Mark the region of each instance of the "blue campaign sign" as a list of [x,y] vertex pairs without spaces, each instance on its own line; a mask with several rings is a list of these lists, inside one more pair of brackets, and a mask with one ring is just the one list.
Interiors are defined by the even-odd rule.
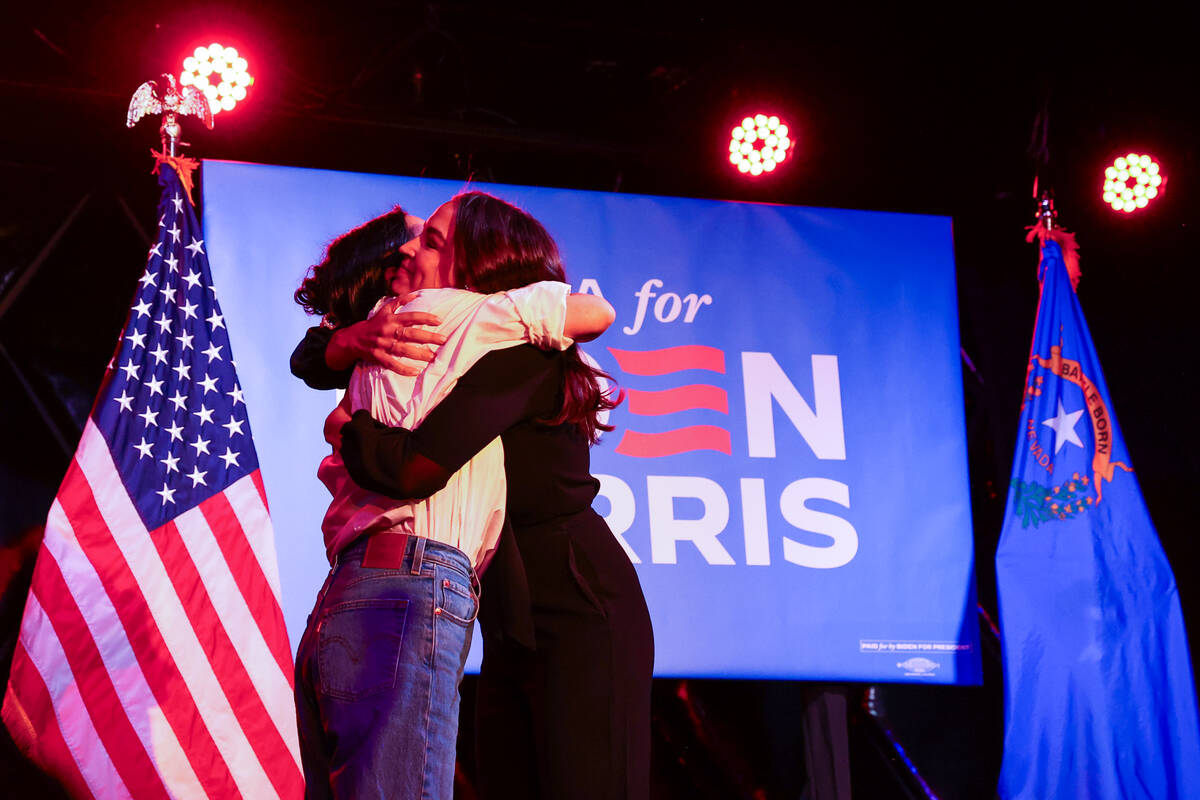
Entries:
[[[657,675],[979,683],[980,672],[951,225],[947,218],[510,186],[474,184],[530,211],[558,240],[574,289],[601,294],[617,309],[617,322],[586,350],[627,391],[627,401],[611,414],[614,430],[592,452],[593,471],[603,482],[596,504],[636,565],[653,616]],[[203,173],[207,247],[243,383],[276,530],[287,625],[295,643],[327,570],[319,527],[329,496],[314,474],[326,450],[320,428],[334,394],[309,390],[288,372],[288,356],[312,320],[292,301],[293,292],[332,238],[397,204],[422,217],[465,187],[458,182],[207,161]]]

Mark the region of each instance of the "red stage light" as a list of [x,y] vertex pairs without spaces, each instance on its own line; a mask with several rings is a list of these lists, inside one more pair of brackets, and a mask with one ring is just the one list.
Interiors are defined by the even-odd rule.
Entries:
[[193,86],[207,96],[213,114],[232,110],[237,103],[245,99],[248,89],[255,80],[248,72],[248,61],[233,47],[226,47],[218,43],[213,43],[206,47],[196,47],[192,54],[184,59],[180,82],[184,87]]
[[772,172],[786,159],[793,142],[788,137],[788,128],[777,115],[760,114],[746,116],[731,130],[729,145],[729,162],[742,173],[757,177],[765,172]]
[[1149,155],[1132,153],[1114,159],[1112,164],[1105,169],[1105,178],[1102,198],[1113,210],[1128,213],[1144,208],[1161,193],[1165,177],[1161,172],[1160,166]]

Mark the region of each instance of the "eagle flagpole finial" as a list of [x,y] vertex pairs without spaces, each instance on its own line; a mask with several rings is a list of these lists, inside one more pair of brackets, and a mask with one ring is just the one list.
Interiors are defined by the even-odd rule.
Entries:
[[159,81],[146,81],[134,92],[127,114],[126,125],[131,128],[146,114],[162,114],[160,130],[164,155],[176,156],[176,145],[185,145],[180,141],[181,127],[176,115],[191,114],[199,117],[209,130],[213,128],[213,117],[208,98],[192,87],[178,87],[174,74],[164,73]]

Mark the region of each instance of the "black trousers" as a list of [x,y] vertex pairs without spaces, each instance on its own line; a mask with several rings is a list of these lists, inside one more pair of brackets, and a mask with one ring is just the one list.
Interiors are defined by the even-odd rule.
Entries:
[[496,800],[521,797],[542,800],[644,800],[649,795],[651,678],[653,662],[653,636],[645,600],[633,566],[601,518],[590,510],[537,527],[517,529],[515,533],[529,588],[536,642],[533,650],[484,626],[484,651],[476,705],[478,787],[482,798]]

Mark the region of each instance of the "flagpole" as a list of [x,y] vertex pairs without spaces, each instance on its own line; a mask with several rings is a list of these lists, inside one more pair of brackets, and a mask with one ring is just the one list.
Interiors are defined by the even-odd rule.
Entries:
[[1006,508],[995,559],[1005,685],[1005,739],[997,793],[1002,800],[1079,797],[1184,800],[1200,785],[1200,726],[1185,627],[1175,581],[1140,492],[1075,289],[1080,276],[1075,236],[1057,224],[1051,189],[1034,192],[1038,210],[1026,240],[1040,244],[1039,299]]
[[1036,220],[1042,224],[1047,231],[1053,230],[1054,225],[1054,221],[1057,216],[1057,212],[1054,205],[1052,192],[1048,189],[1043,189],[1038,200]]

